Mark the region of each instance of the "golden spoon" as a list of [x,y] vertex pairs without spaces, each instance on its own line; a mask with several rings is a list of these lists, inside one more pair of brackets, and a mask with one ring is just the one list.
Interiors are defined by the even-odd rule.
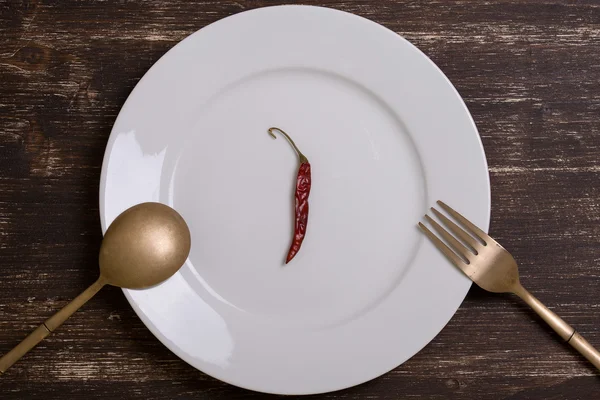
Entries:
[[191,245],[190,233],[187,224],[177,212],[168,206],[157,203],[142,203],[127,209],[114,220],[106,232],[100,250],[99,258],[100,274],[98,280],[63,308],[37,328],[19,344],[0,359],[0,374],[4,372],[30,350],[55,330],[100,290],[105,284],[132,289],[141,289],[161,283],[177,272],[187,259]]

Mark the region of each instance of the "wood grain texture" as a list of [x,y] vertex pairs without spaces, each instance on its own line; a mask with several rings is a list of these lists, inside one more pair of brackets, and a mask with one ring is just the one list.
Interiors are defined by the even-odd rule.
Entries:
[[[600,3],[596,1],[503,0],[487,2],[463,1],[308,1],[303,3],[329,6],[367,17],[399,33],[423,50],[448,76],[469,105],[484,142],[492,183],[492,233],[519,260],[523,284],[594,344],[600,345],[600,56]],[[101,234],[98,213],[98,184],[104,148],[116,115],[135,84],[159,57],[184,37],[213,21],[248,9],[281,3],[277,1],[24,1],[0,0],[0,354],[10,349],[33,328],[95,280]],[[431,344],[403,365],[384,376],[355,388],[316,397],[327,399],[576,399],[600,398],[599,373],[563,343],[530,311],[513,297],[488,294],[474,287],[453,319]],[[163,347],[139,321],[118,289],[106,289],[52,336],[0,378],[0,399],[89,399],[253,399],[270,397],[229,386],[194,370]]]

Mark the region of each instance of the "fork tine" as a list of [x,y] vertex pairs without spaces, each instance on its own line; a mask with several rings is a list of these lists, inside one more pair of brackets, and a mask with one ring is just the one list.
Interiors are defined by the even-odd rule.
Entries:
[[431,207],[432,212],[435,214],[450,231],[467,243],[470,248],[469,250],[476,255],[478,254],[477,248],[481,246],[481,243],[475,239],[469,234],[448,218],[443,214],[436,209]]
[[425,215],[425,218],[442,237],[444,239],[449,243],[451,247],[458,256],[466,260],[466,264],[470,264],[472,256],[467,248],[448,232],[437,222],[427,215]]
[[436,202],[447,212],[454,218],[478,237],[483,242],[485,246],[489,242],[494,240],[482,230],[468,220],[459,213],[450,207],[440,200]]
[[452,263],[466,274],[467,274],[467,268],[468,266],[463,259],[458,256],[441,240],[431,231],[423,224],[420,221],[418,224],[419,227],[433,243]]

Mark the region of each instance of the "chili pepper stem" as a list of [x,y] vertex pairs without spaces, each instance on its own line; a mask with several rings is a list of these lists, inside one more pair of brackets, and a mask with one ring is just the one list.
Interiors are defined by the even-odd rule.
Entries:
[[298,155],[300,163],[306,163],[309,161],[308,160],[298,148],[295,143],[287,133],[281,129],[276,127],[272,127],[268,129],[269,136],[270,135],[273,139],[277,138],[273,131],[277,131],[283,135],[288,141],[292,146]]

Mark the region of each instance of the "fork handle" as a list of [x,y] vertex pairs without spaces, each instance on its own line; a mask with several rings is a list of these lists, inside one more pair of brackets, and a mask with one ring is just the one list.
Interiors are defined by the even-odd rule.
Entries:
[[540,301],[518,283],[514,293],[526,302],[534,311],[568,343],[588,360],[600,371],[600,352],[582,337],[578,332],[555,313],[549,309]]

